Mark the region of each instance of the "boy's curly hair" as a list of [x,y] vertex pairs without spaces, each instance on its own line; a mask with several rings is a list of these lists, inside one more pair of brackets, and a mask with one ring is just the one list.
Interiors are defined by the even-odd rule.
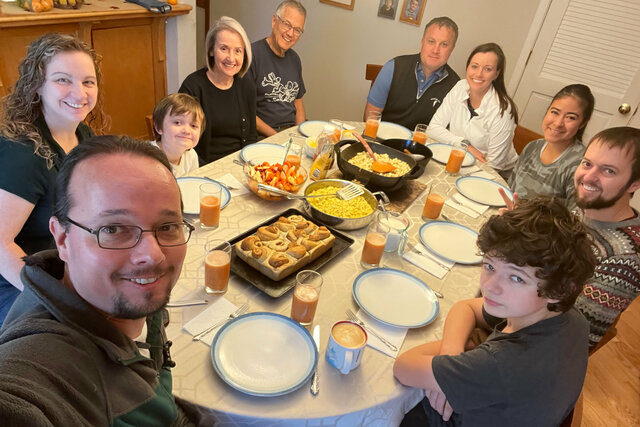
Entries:
[[536,275],[541,280],[538,286],[538,296],[557,299],[558,303],[549,303],[547,307],[549,311],[567,311],[572,307],[586,280],[593,275],[595,263],[594,250],[590,234],[579,219],[568,211],[562,202],[554,198],[539,196],[531,199],[521,199],[515,209],[500,216],[495,214],[482,226],[478,239],[478,245],[482,253],[497,257],[509,263],[521,266],[529,266],[538,268]]

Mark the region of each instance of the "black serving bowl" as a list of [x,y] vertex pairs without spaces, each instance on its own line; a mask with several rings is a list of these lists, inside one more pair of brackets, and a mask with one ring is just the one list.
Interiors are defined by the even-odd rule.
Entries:
[[[410,140],[398,139],[390,139],[380,142],[369,142],[372,151],[377,154],[387,154],[392,158],[396,158],[405,162],[409,165],[410,171],[401,177],[388,177],[358,167],[348,162],[352,158],[365,149],[360,141],[350,140],[342,140],[335,145],[338,166],[346,180],[356,179],[372,191],[382,191],[389,192],[394,191],[402,187],[406,181],[416,179],[422,175],[427,164],[434,154],[428,147]],[[412,155],[416,155],[415,159]]]

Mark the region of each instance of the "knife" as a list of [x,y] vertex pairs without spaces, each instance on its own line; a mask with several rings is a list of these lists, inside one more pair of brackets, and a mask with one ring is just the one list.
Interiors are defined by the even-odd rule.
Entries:
[[311,387],[311,392],[314,396],[318,394],[319,390],[318,369],[319,362],[320,342],[320,336],[319,325],[315,325],[313,332],[313,338],[317,348],[318,354],[318,364],[312,378]]

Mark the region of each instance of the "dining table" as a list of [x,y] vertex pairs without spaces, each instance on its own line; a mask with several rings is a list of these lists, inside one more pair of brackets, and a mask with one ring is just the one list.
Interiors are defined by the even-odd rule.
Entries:
[[[365,350],[359,367],[344,376],[327,362],[325,354],[331,327],[335,322],[346,319],[345,310],[359,311],[359,307],[353,295],[354,279],[366,270],[359,264],[367,228],[339,231],[355,240],[352,245],[319,269],[324,281],[313,325],[320,325],[320,340],[318,366],[320,390],[316,396],[312,395],[307,384],[287,394],[267,397],[250,395],[233,388],[220,378],[213,366],[210,346],[194,338],[182,327],[220,297],[239,307],[248,302],[248,313],[266,312],[289,316],[292,302],[291,290],[277,298],[271,297],[238,275],[231,273],[227,292],[222,296],[207,295],[204,291],[203,277],[204,245],[209,238],[230,240],[263,222],[291,208],[303,210],[303,200],[266,201],[251,192],[234,197],[232,187],[230,203],[221,211],[219,228],[212,230],[200,229],[197,216],[186,216],[196,227],[189,241],[181,275],[172,292],[171,301],[209,300],[208,304],[169,308],[168,338],[173,342],[171,353],[176,365],[172,370],[174,395],[203,407],[220,425],[275,426],[398,426],[405,414],[424,398],[424,390],[402,385],[393,375],[394,358],[370,347]],[[440,279],[409,262],[397,253],[384,253],[382,266],[403,271],[416,277],[441,294],[438,316],[429,325],[409,329],[400,349],[400,353],[415,346],[441,338],[445,319],[450,308],[458,301],[479,296],[481,264],[455,264],[445,276]],[[457,176],[447,174],[442,163],[431,160],[417,181],[447,197],[455,193]],[[242,167],[233,161],[240,158],[237,152],[199,168],[189,176],[219,179],[230,173],[243,186],[247,186]],[[411,223],[408,229],[408,249],[419,242],[419,229],[425,223],[421,215],[428,194],[425,189],[404,210]],[[497,207],[491,207],[475,218],[445,204],[443,212],[449,220],[477,231],[490,216],[497,213]],[[298,128],[292,127],[265,139],[259,143],[286,144],[293,135],[300,135]],[[476,162],[476,166],[500,183],[505,182],[490,166]],[[361,122],[346,122],[360,132],[365,125]],[[305,156],[302,163],[308,170],[313,160]],[[303,144],[305,140],[293,137],[295,141]]]

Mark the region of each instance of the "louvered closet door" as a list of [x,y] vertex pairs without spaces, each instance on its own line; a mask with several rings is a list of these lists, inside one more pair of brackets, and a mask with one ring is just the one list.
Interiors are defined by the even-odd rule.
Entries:
[[[597,132],[607,127],[627,125],[637,122],[633,117],[638,115],[637,109],[640,102],[640,0],[553,0],[550,6],[520,83],[513,97],[521,112],[521,125],[537,131],[541,129],[541,121],[554,94],[567,84],[582,83],[590,87],[596,98],[596,109],[585,134],[585,143]],[[619,107],[625,103],[630,105],[630,111],[625,114],[619,113]]]

